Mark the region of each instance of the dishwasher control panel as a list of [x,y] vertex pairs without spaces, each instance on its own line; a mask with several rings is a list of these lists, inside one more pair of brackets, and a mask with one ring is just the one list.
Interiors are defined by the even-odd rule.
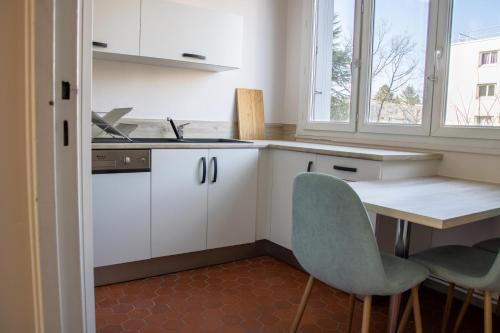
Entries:
[[151,153],[150,149],[96,149],[92,151],[92,174],[105,173],[143,172],[151,172]]

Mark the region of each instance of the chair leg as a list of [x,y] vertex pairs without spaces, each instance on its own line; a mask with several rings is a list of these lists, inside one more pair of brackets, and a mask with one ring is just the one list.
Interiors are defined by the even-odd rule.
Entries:
[[455,285],[454,283],[450,283],[448,289],[447,297],[444,312],[441,329],[441,333],[445,333],[447,329],[447,327],[449,320],[453,298],[454,293]]
[[292,326],[290,330],[291,333],[293,333],[297,332],[299,326],[308,300],[313,286],[314,280],[314,276],[310,275],[305,289],[295,317],[293,321]]
[[453,331],[453,333],[457,333],[469,305],[471,301],[474,290],[473,288],[469,288],[467,292],[464,302],[461,308],[455,325]]
[[347,332],[350,333],[352,328],[352,324],[355,307],[355,296],[354,294],[350,294],[349,300],[348,313],[349,311],[348,324],[348,328]]
[[500,316],[500,293],[497,298],[496,312],[495,314],[497,317]]
[[418,292],[419,286],[415,286],[417,287],[412,288],[411,293],[413,309],[413,312],[415,324],[415,329],[416,333],[423,333],[421,314],[419,298],[419,294]]
[[388,322],[387,333],[395,333],[397,329],[401,299],[402,299],[402,294],[395,294],[397,295],[392,295],[390,298],[390,303],[388,317]]
[[492,296],[490,291],[486,290],[484,293],[484,333],[491,333],[493,332],[492,328]]
[[370,321],[371,312],[372,296],[365,296],[364,298],[363,307],[363,311],[362,326],[361,333],[369,333]]
[[412,308],[413,308],[412,295],[410,295],[406,306],[400,321],[398,328],[397,333],[403,333],[406,328],[407,324]]

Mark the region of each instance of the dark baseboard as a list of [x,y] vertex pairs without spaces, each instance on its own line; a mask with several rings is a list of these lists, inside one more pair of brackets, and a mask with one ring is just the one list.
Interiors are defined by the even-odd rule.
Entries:
[[253,243],[214,249],[151,259],[121,264],[94,268],[94,282],[95,286],[99,286],[145,278],[182,271],[220,264],[245,259],[261,256],[266,254],[261,248],[260,242]]
[[292,251],[279,245],[268,240],[260,240],[256,242],[264,255],[268,255],[288,264],[298,269],[303,271],[302,267],[294,256]]

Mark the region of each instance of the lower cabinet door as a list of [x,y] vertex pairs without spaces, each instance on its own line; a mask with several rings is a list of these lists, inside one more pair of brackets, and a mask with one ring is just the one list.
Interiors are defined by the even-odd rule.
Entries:
[[136,173],[96,174],[92,175],[93,189],[93,223],[94,245],[94,267],[104,266],[147,259],[151,258],[150,237],[150,172]]
[[207,248],[214,248],[255,242],[257,187],[258,149],[210,149],[209,154],[209,175],[208,214]]
[[312,171],[316,170],[316,154],[277,150],[272,150],[272,157],[273,164],[272,175],[272,185],[270,227],[270,240],[286,248],[291,249],[292,233],[292,202],[293,182],[295,177],[302,172]]
[[[152,214],[152,257],[157,257],[204,250],[206,249],[207,216],[208,165],[207,149],[153,149],[152,154],[152,184],[151,188],[152,198],[151,210]],[[206,170],[204,179],[204,169]]]

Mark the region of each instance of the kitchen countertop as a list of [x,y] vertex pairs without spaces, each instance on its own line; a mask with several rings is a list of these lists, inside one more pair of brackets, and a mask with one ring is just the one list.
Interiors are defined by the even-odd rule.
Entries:
[[193,149],[238,148],[254,148],[263,149],[268,148],[310,153],[334,156],[381,161],[423,160],[438,160],[442,159],[442,154],[392,150],[357,147],[332,145],[324,144],[308,143],[293,141],[265,140],[255,140],[250,143],[152,143],[96,143],[92,144],[92,149]]

